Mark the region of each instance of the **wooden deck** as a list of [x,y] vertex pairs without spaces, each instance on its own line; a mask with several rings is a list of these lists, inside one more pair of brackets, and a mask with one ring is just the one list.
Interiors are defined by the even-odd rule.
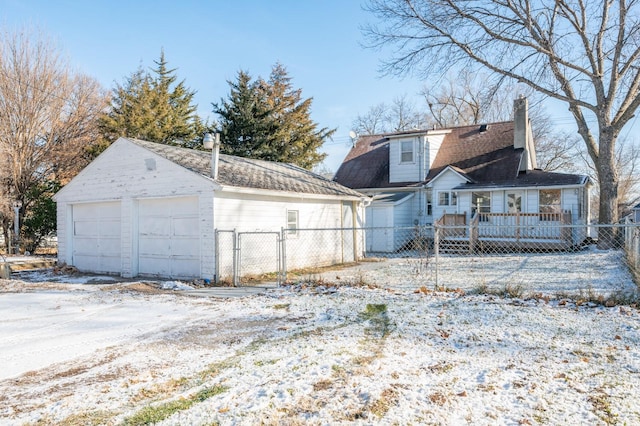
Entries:
[[434,224],[440,228],[439,239],[439,245],[444,252],[463,252],[490,251],[498,252],[505,251],[530,251],[567,250],[574,246],[571,226],[571,215],[569,211],[560,213],[482,213],[474,215],[469,224],[466,223],[466,214],[446,214]]

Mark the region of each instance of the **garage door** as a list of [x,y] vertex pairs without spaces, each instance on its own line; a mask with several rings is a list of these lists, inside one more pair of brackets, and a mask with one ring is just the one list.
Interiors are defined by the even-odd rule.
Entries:
[[119,202],[105,202],[101,203],[81,204],[73,205],[72,215],[73,219],[72,264],[81,271],[116,273],[121,273],[121,215]]
[[190,197],[179,198],[144,200],[139,201],[138,232],[138,270],[140,274],[180,278],[194,278],[200,276],[200,237],[198,215],[198,199]]

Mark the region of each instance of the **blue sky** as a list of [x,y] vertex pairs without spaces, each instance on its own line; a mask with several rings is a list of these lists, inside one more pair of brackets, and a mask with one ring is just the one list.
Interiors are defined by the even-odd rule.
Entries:
[[141,66],[152,67],[163,48],[170,67],[178,69],[176,75],[195,91],[200,116],[214,118],[210,105],[229,94],[228,80],[235,80],[238,70],[246,70],[254,77],[267,77],[273,64],[279,61],[287,68],[294,87],[302,89],[303,98],[313,97],[311,117],[321,127],[338,128],[333,141],[329,141],[322,149],[330,155],[324,164],[332,170],[336,169],[348,151],[350,125],[357,114],[364,114],[372,106],[406,94],[419,106],[421,100],[417,95],[423,84],[415,78],[382,77],[378,70],[383,53],[361,47],[363,40],[360,28],[371,17],[362,10],[358,0],[317,0],[153,1],[93,0],[89,1],[40,1],[0,0],[0,25],[13,29],[26,26],[39,29],[53,40],[77,70],[95,77],[108,89]]
[[[267,77],[276,61],[287,67],[294,87],[302,89],[303,98],[313,97],[311,117],[320,127],[337,128],[334,138],[322,147],[329,155],[324,165],[335,172],[350,147],[349,131],[355,116],[365,113],[373,106],[383,102],[390,104],[394,98],[406,95],[418,108],[424,105],[419,93],[425,83],[416,78],[384,76],[378,72],[380,61],[389,57],[388,53],[362,48],[364,40],[360,28],[374,18],[362,9],[360,0],[240,0],[182,1],[60,0],[56,1],[0,0],[0,26],[12,29],[29,27],[38,29],[53,40],[77,70],[96,77],[108,90],[140,67],[154,67],[162,48],[171,68],[177,68],[177,75],[193,90],[197,91],[195,99],[202,117],[215,119],[210,106],[229,94],[228,80],[235,80],[239,70],[247,71],[254,77]],[[554,123],[570,131],[576,128],[564,104],[548,101]],[[623,136],[635,136],[634,125],[623,130]]]

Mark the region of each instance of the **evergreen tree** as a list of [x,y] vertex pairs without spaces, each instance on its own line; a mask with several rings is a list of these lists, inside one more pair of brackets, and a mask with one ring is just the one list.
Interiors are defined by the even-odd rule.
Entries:
[[191,142],[201,136],[202,122],[195,114],[196,106],[192,103],[195,92],[188,89],[185,85],[184,80],[176,84],[177,77],[175,73],[176,69],[168,69],[164,51],[161,51],[160,59],[153,62],[158,66],[149,73],[140,68],[130,76],[126,78],[124,84],[117,84],[113,91],[110,111],[102,117],[101,126],[106,139],[111,143],[120,136],[126,136],[163,143],[180,143]]
[[228,100],[221,100],[221,104],[213,104],[213,111],[220,116],[221,138],[223,142],[221,149],[223,153],[245,157],[262,158],[264,154],[261,150],[267,137],[269,113],[266,107],[266,103],[257,89],[257,83],[252,81],[251,77],[247,72],[239,71],[236,82],[228,81],[231,89]]
[[273,67],[268,81],[260,78],[254,82],[247,72],[239,72],[237,82],[228,82],[231,88],[228,100],[222,100],[220,104],[214,104],[214,112],[221,116],[222,144],[223,152],[236,155],[267,160],[292,163],[309,170],[327,156],[318,152],[323,142],[336,131],[325,128],[317,129],[317,124],[311,120],[310,114],[312,98],[303,99],[301,89],[294,89],[285,67],[278,63]]

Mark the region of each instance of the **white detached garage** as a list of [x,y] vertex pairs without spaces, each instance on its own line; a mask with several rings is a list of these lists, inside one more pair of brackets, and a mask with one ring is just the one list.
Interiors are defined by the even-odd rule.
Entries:
[[[361,223],[360,213],[363,196],[359,193],[293,165],[213,154],[206,152],[121,137],[54,196],[57,206],[58,244],[58,262],[74,266],[82,271],[120,274],[128,278],[140,275],[177,278],[216,278],[215,229],[235,229],[239,231],[275,231],[288,226],[294,211],[300,228],[336,228],[345,225],[344,211],[352,211],[354,216],[347,223]],[[212,178],[212,162],[217,165],[217,178]],[[306,266],[311,266],[319,259],[310,256]]]

